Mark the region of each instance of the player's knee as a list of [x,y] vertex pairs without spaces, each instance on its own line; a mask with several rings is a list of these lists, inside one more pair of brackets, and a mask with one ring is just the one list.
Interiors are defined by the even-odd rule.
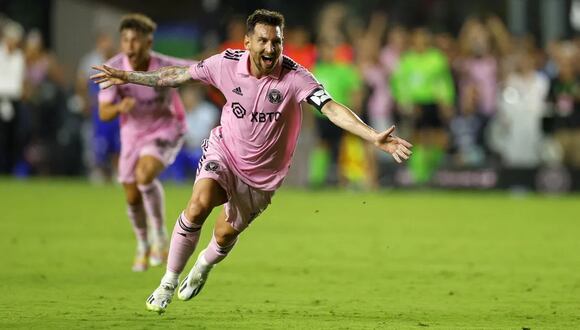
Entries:
[[192,222],[201,226],[205,220],[212,210],[212,206],[201,198],[196,197],[192,197],[188,203],[185,213],[186,217]]
[[230,230],[228,230],[221,228],[216,228],[214,231],[214,236],[216,241],[219,246],[225,247],[230,245],[236,240],[237,234],[237,233]]
[[136,180],[137,184],[142,185],[146,185],[151,183],[155,178],[155,177],[153,169],[148,166],[144,165],[145,166],[139,166],[136,168],[135,175]]

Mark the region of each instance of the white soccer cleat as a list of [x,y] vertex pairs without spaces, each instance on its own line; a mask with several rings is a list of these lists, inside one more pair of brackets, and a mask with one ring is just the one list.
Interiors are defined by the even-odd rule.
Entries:
[[178,291],[178,299],[185,301],[189,300],[199,294],[205,284],[210,271],[213,267],[213,265],[208,265],[203,258],[204,249],[199,255],[194,265],[188,275],[184,279],[181,284]]
[[159,287],[147,298],[146,302],[146,306],[147,310],[156,312],[160,314],[164,313],[167,307],[171,301],[177,285],[170,283],[161,283]]

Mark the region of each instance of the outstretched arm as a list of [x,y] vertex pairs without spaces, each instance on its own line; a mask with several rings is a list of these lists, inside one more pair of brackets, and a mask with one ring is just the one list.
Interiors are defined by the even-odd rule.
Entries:
[[393,126],[383,132],[378,132],[364,123],[361,119],[348,108],[341,104],[332,100],[323,105],[321,110],[334,124],[372,143],[378,148],[391,154],[398,163],[408,159],[412,153],[410,149],[412,144],[392,134],[396,128]]
[[120,85],[128,83],[131,83],[155,87],[177,87],[185,83],[193,80],[188,71],[188,66],[171,66],[163,67],[155,71],[126,71],[120,70],[105,65],[101,66],[95,66],[92,68],[101,72],[89,77],[100,85],[104,89],[114,85]]

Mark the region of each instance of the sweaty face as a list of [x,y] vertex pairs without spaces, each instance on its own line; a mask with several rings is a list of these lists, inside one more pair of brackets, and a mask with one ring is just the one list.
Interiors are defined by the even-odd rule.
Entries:
[[140,69],[144,70],[140,66],[144,65],[145,60],[147,60],[149,51],[151,47],[152,43],[152,39],[150,35],[147,35],[132,29],[124,29],[121,33],[121,48],[123,53],[128,57],[130,62],[133,69]]
[[281,28],[278,26],[267,25],[259,23],[254,28],[253,33],[245,36],[245,48],[250,51],[251,67],[251,71],[253,75],[261,76],[270,74],[276,65],[282,52],[283,47],[282,42],[283,38]]

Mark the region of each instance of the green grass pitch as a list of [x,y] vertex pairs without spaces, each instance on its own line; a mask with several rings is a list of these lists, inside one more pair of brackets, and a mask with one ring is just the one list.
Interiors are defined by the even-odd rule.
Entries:
[[[242,236],[237,246],[226,260],[214,269],[202,294],[189,302],[174,301],[164,315],[146,312],[144,301],[157,284],[164,270],[155,268],[145,273],[132,273],[130,269],[135,243],[125,212],[122,192],[119,186],[92,186],[82,181],[20,181],[1,179],[0,187],[0,328],[72,329],[87,328],[112,329],[189,328],[204,329],[580,329],[580,200],[577,195],[556,198],[532,195],[515,198],[506,193],[384,191],[379,193],[362,193],[331,191],[312,192],[283,189],[277,193],[271,206]],[[192,187],[170,185],[166,187],[168,228],[172,228],[176,217],[187,201]],[[198,250],[207,244],[214,221],[209,217]]]

